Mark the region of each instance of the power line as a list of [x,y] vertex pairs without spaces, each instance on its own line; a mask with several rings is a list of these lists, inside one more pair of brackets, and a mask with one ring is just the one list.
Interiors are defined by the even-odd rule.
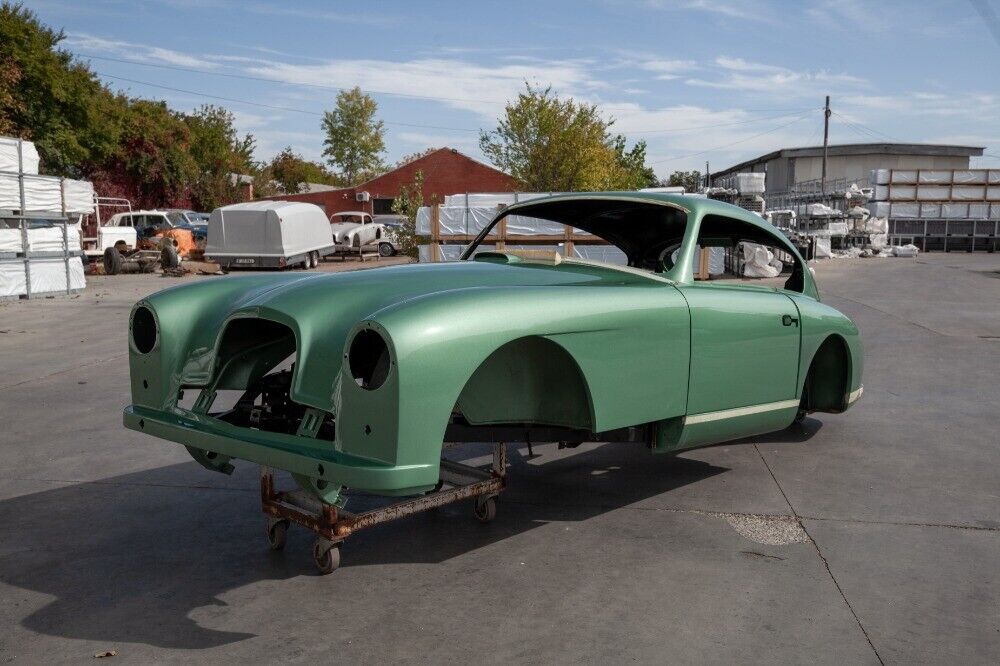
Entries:
[[[310,83],[290,81],[273,78],[214,71],[188,67],[141,62],[132,60],[85,54],[76,54],[81,57],[166,70],[200,74],[289,86],[297,86],[342,92],[349,89],[341,87]],[[788,117],[814,109],[748,109],[743,111],[756,112],[783,111],[778,115],[759,117],[730,122],[686,127],[634,130],[618,132],[625,135],[636,135],[694,131],[749,124]],[[433,101],[484,103],[506,104],[509,100],[494,100],[478,98],[465,98],[430,96],[365,89],[366,94],[385,95]],[[166,89],[170,87],[102,73],[95,70],[98,75]],[[183,91],[189,94],[193,94],[260,106],[260,104],[239,100],[229,100],[225,98],[192,91]],[[479,132],[479,129],[441,127],[435,129],[454,129],[458,131]],[[282,107],[273,107],[283,110],[313,114],[314,112]],[[411,125],[421,127],[430,127],[421,125]]]
[[[281,106],[269,105],[267,104],[184,89],[138,80],[96,72],[103,77],[180,93],[192,95],[234,103],[244,104],[267,109],[298,113],[322,117],[324,113],[320,112]],[[474,132],[479,133],[478,129],[459,128],[390,121],[382,121],[388,125],[395,125],[407,127],[453,131]]]
[[[188,67],[141,62],[132,60],[78,53],[80,57],[168,70],[211,75],[242,80],[246,80],[312,88],[341,92],[349,90],[348,88],[314,83],[287,81],[275,78],[214,71]],[[486,102],[504,104],[508,100],[493,100],[477,98],[460,98],[436,96],[429,96],[406,93],[372,90],[368,89],[364,91],[370,94],[402,97],[435,101],[473,102],[478,103]]]
[[873,129],[856,121],[851,121],[841,114],[835,111],[831,112],[839,117],[844,123],[866,132],[871,136],[875,138],[881,137],[898,142],[906,142],[902,139],[891,136]]
[[701,151],[684,155],[680,155],[649,163],[650,166],[680,159],[683,159],[721,150],[774,132],[797,123],[806,118],[808,114],[803,114],[791,122],[778,126],[766,131],[732,142]]

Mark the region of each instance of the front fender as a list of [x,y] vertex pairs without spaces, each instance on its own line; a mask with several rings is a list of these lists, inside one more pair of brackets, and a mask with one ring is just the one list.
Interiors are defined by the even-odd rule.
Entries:
[[[686,303],[672,284],[651,284],[579,289],[552,287],[490,287],[458,289],[416,298],[377,311],[357,327],[374,326],[390,340],[394,364],[385,392],[364,390],[352,381],[346,363],[341,375],[340,414],[345,434],[344,447],[350,447],[349,438],[371,426],[366,443],[370,451],[389,451],[398,443],[396,464],[421,463],[438,456],[449,417],[463,388],[476,370],[495,350],[516,339],[541,336],[561,346],[579,366],[593,401],[593,430],[600,431],[645,423],[684,414],[689,360],[689,321]],[[381,411],[394,403],[396,408],[390,416]],[[368,421],[371,417],[381,421],[381,430]]]
[[[132,394],[134,404],[160,410],[172,408],[182,385],[203,386],[211,380],[217,336],[223,322],[232,310],[242,307],[267,294],[310,278],[306,275],[283,274],[277,275],[269,274],[224,278],[170,288],[145,297],[135,304],[130,316],[129,355]],[[152,310],[157,326],[157,337],[153,349],[144,354],[137,350],[130,334],[135,313],[140,306]]]

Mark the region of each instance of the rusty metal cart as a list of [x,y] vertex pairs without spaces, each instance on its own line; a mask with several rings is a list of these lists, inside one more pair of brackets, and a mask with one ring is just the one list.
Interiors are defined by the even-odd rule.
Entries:
[[266,532],[268,541],[272,550],[280,550],[284,548],[290,523],[301,525],[316,534],[313,550],[313,559],[321,574],[329,574],[340,566],[342,543],[356,531],[466,499],[475,498],[474,515],[481,522],[489,522],[496,516],[496,499],[506,485],[506,467],[507,457],[505,444],[498,442],[493,444],[493,461],[488,468],[474,467],[446,459],[441,460],[439,485],[427,494],[358,513],[353,513],[335,505],[325,504],[301,490],[277,490],[273,473],[269,467],[261,467],[262,510],[267,515]]

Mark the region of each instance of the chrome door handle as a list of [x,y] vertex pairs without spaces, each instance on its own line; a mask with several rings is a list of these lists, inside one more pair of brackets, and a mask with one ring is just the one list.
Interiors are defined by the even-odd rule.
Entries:
[[794,325],[798,326],[798,319],[791,316],[791,315],[786,314],[782,316],[781,322],[785,326],[790,326]]

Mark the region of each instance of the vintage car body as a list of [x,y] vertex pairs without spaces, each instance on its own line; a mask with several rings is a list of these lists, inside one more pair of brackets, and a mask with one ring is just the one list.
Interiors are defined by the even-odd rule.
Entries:
[[331,229],[338,251],[359,251],[362,246],[371,245],[381,240],[384,233],[384,226],[375,221],[372,215],[361,211],[343,211],[330,215]]
[[[727,204],[691,197],[633,192],[566,195],[512,205],[497,215],[516,214],[566,222],[610,240],[628,254],[630,266],[620,267],[560,258],[547,252],[474,252],[489,230],[456,263],[411,265],[340,274],[259,275],[214,279],[162,291],[137,302],[130,319],[131,404],[123,412],[126,427],[185,445],[195,459],[211,470],[230,472],[235,458],[290,471],[300,486],[325,502],[336,502],[344,486],[387,495],[414,494],[436,486],[443,441],[639,441],[657,452],[670,452],[785,428],[806,411],[844,412],[862,393],[862,350],[855,324],[820,300],[811,272],[788,241],[759,217]],[[695,282],[692,269],[698,244],[736,243],[736,239],[773,244],[796,259],[786,288]],[[224,391],[246,391],[241,407],[213,410],[213,400]],[[266,374],[293,353],[296,360],[292,371]],[[193,404],[181,407],[182,394],[197,394]]]

